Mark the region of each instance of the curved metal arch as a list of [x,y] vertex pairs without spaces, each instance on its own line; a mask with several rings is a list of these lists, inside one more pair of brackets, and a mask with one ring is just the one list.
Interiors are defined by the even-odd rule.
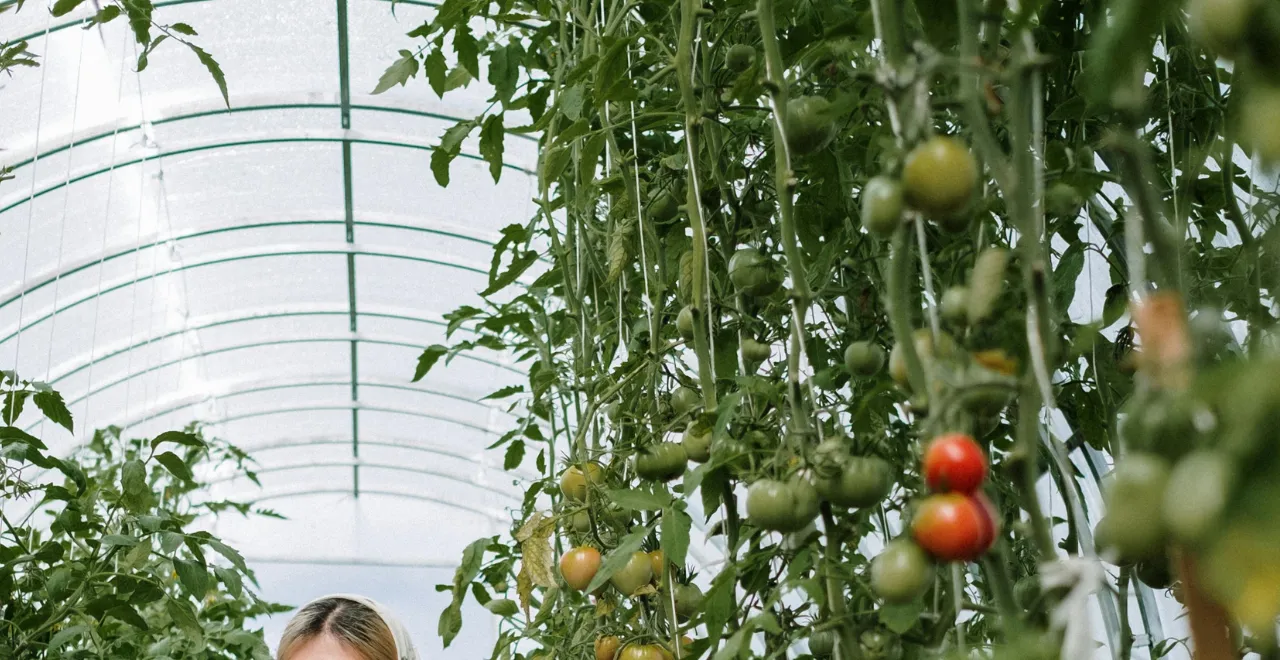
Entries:
[[[53,156],[72,148],[125,133],[141,130],[147,125],[154,126],[207,117],[256,112],[294,110],[340,110],[343,106],[337,99],[337,95],[328,95],[329,100],[315,101],[316,95],[311,92],[285,95],[253,95],[250,103],[227,108],[220,99],[178,105],[168,108],[176,114],[157,117],[146,122],[125,122],[105,123],[74,133],[56,146],[36,151],[41,160]],[[349,109],[370,112],[381,112],[454,122],[464,121],[468,118],[396,105],[377,105],[352,103]],[[31,155],[26,155],[9,166],[13,171],[31,165],[35,158]],[[505,130],[507,136],[535,143],[539,140],[525,133]],[[264,99],[256,103],[252,99]]]
[[[245,388],[232,388],[213,393],[204,393],[173,398],[166,402],[156,402],[167,407],[151,412],[144,412],[139,415],[121,421],[118,425],[128,428],[203,402],[211,398],[230,398],[245,395],[287,389],[328,386],[333,387],[339,386],[348,387],[352,384],[350,380],[334,377],[321,380],[291,381],[269,384],[251,385]],[[454,393],[425,388],[419,388],[391,382],[361,380],[355,384],[362,388],[393,389],[444,397],[485,409],[491,413],[514,415],[507,411]]]
[[268,246],[228,253],[192,263],[187,263],[135,277],[122,278],[116,283],[99,288],[90,294],[82,296],[35,319],[24,324],[19,323],[19,328],[0,338],[0,344],[8,342],[20,332],[50,319],[56,314],[78,306],[106,294],[174,273],[210,266],[262,258],[314,255],[351,255],[400,259],[455,269],[487,277],[489,269],[421,256],[407,251],[386,247],[363,248],[358,244],[334,242],[321,244]]
[[[458,475],[423,467],[371,461],[356,458],[346,461],[326,461],[314,463],[301,463],[264,467],[253,470],[256,475],[268,474],[315,468],[320,469],[349,469],[355,467],[375,469],[409,473],[433,477],[462,484],[492,493],[502,498],[515,502],[521,501],[521,497],[514,494],[476,483]],[[209,486],[232,483],[243,479],[248,479],[247,475],[237,474],[221,477],[204,483]]]
[[[363,133],[350,129],[312,131],[313,134],[293,137],[269,137],[216,142],[169,150],[160,150],[155,154],[134,158],[127,158],[96,169],[69,177],[58,183],[18,196],[17,200],[0,208],[2,214],[66,186],[121,169],[168,157],[234,147],[255,146],[270,144],[314,143],[359,144],[405,148],[424,151],[434,151],[435,147],[426,143],[412,144],[389,138],[362,137]],[[513,170],[529,176],[537,176],[535,171],[504,162],[503,168]],[[480,162],[486,162],[480,155],[463,152],[457,157]]]
[[[508,470],[499,466],[489,466],[478,460],[475,453],[466,453],[445,447],[425,445],[415,441],[377,436],[372,436],[372,440],[361,439],[361,446],[381,447],[448,457],[478,465],[486,470],[508,474],[523,480],[537,480],[541,475],[519,468]],[[249,446],[241,446],[247,453],[256,456],[264,452],[319,446],[350,446],[350,436],[330,435],[285,439]]]
[[[212,0],[159,0],[153,3],[154,8],[159,8],[189,4],[195,4]],[[381,2],[438,8],[441,4],[424,0],[381,0]],[[81,25],[86,21],[88,17],[53,25],[48,30],[49,34]],[[44,35],[44,30],[26,35],[9,41],[18,41],[29,40]],[[0,8],[14,4],[14,2],[0,2]],[[522,27],[532,27],[531,25],[524,23],[514,23]]]
[[[250,315],[226,318],[212,322],[171,331],[161,335],[108,350],[87,360],[81,361],[77,358],[72,358],[69,363],[79,365],[64,371],[49,380],[50,384],[59,382],[85,369],[107,360],[148,345],[153,342],[165,340],[192,331],[197,332],[215,327],[275,318],[283,318],[312,315],[349,316],[350,312],[346,310],[335,310],[327,312],[304,312],[261,315]],[[522,375],[527,373],[508,364],[463,352],[457,358],[484,364]],[[393,318],[437,325],[446,325],[445,323],[403,315],[395,315],[383,313],[361,313],[356,314],[378,318]],[[421,342],[414,342],[405,337],[393,345],[417,348],[422,348]],[[368,333],[349,333],[346,340],[366,341],[366,343],[382,343],[377,340],[352,339]],[[192,353],[192,357],[203,357],[207,352]],[[226,351],[229,347],[224,347],[214,352]]]
[[[258,342],[230,346],[188,355],[143,369],[84,393],[67,402],[68,406],[78,403],[89,397],[95,396],[106,390],[148,373],[181,363],[185,361],[238,350],[294,344],[319,343],[349,343],[354,342],[381,345],[389,345],[414,348],[421,348],[421,344],[397,341],[360,338],[359,333],[348,333],[341,337],[314,337]],[[513,373],[524,373],[512,368]]]
[[[431,496],[415,493],[382,489],[361,488],[360,493],[364,495],[375,495],[428,502],[451,508],[467,511],[495,521],[510,522],[509,516],[504,516],[495,512]],[[270,493],[252,500],[254,504],[281,499],[287,499],[320,495],[345,495],[357,499],[349,489],[343,489],[321,488],[296,491],[287,491],[275,493]]]
[[[173,242],[178,242],[210,236],[275,227],[318,226],[326,225],[346,226],[345,220],[303,220],[286,220],[227,225],[215,228],[192,231],[163,238],[154,238],[148,243],[119,244],[105,253],[67,262],[52,270],[27,279],[25,290],[20,281],[0,294],[0,309],[17,301],[24,295],[28,295],[64,278],[117,259],[133,255],[140,251],[159,248]],[[361,226],[412,231],[458,239],[492,247],[493,243],[486,239],[465,233],[458,229],[449,230],[401,223],[364,220],[355,220],[352,224],[357,227]],[[359,218],[369,215],[356,213]]]

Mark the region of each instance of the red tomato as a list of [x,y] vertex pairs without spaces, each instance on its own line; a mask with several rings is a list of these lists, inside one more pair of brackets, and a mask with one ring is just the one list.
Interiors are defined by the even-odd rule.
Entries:
[[959,493],[949,493],[930,496],[920,506],[912,522],[912,535],[920,546],[939,559],[947,561],[970,561],[979,557],[991,547],[998,533],[998,521],[992,505],[982,494],[972,496]]
[[981,486],[987,475],[987,461],[982,449],[969,434],[959,433],[949,433],[936,437],[926,448],[923,459],[923,471],[926,482],[931,489],[938,492],[958,491],[964,493],[972,493]]

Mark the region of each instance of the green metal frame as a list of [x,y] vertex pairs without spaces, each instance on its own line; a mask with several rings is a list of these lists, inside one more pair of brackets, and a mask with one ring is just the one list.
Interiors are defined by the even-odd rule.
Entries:
[[[25,290],[26,296],[69,276],[123,257],[132,256],[138,251],[156,248],[170,242],[176,242],[241,231],[246,231],[277,227],[339,225],[348,224],[343,220],[296,220],[262,222],[188,232],[110,253],[88,263],[66,270],[51,274],[42,279],[30,282]],[[399,223],[362,221],[356,220],[353,225],[420,232],[492,246],[486,239],[461,233]],[[0,310],[17,301],[24,295],[20,293],[0,301]]]
[[481,268],[466,266],[429,258],[376,250],[347,248],[342,250],[317,248],[310,248],[299,250],[270,250],[248,253],[230,257],[222,257],[200,262],[185,264],[158,272],[142,275],[76,299],[65,305],[58,307],[36,319],[20,325],[21,330],[16,330],[0,338],[0,345],[14,338],[18,333],[48,320],[57,314],[93,300],[97,297],[153,279],[173,273],[204,267],[264,258],[315,255],[341,255],[354,254],[364,256],[400,259],[450,268],[487,276],[487,271]]
[[[78,396],[68,401],[68,406],[79,403],[108,389],[115,387],[135,378],[187,361],[235,351],[286,345],[332,343],[345,343],[350,341],[350,337],[307,337],[240,344],[186,355],[136,371]],[[359,342],[376,345],[386,345],[416,349],[421,348],[421,344],[405,341],[360,338]],[[471,359],[491,364],[478,358]],[[515,373],[523,373],[518,370],[510,369]]]
[[[504,517],[477,507],[473,507],[457,502],[421,494],[379,489],[364,489],[364,495],[377,495],[428,502],[473,513],[495,521],[504,521]],[[299,491],[272,493],[255,499],[254,504],[280,499],[287,499],[320,495],[352,495],[349,489],[310,489]]]
[[[323,461],[312,463],[289,464],[255,468],[253,473],[259,476],[268,474],[308,469],[336,469],[352,467],[356,464],[367,468],[409,473],[432,477],[461,484],[484,491],[513,502],[521,502],[521,497],[515,494],[494,489],[448,472],[421,467],[390,463],[364,461],[354,459],[350,461]],[[215,479],[207,482],[208,485],[224,484],[249,479],[246,474],[236,474]]]
[[[256,456],[278,450],[334,445],[347,446],[350,442],[343,436],[315,436],[303,439],[278,441],[254,446],[241,446],[247,451]],[[381,436],[376,436],[372,439],[366,438],[362,443],[369,447],[381,447],[428,454],[453,458],[461,461],[475,463],[475,455],[438,447],[426,446],[408,441],[397,442],[381,439]],[[493,471],[511,474],[516,471],[506,470],[499,465],[488,468]]]
[[[424,151],[434,151],[434,146],[409,144],[401,142],[347,136],[339,137],[313,137],[276,137],[238,140],[206,144],[160,152],[148,156],[123,160],[87,173],[71,177],[63,181],[37,190],[33,193],[21,195],[18,200],[0,208],[0,215],[50,193],[87,179],[109,173],[115,170],[170,157],[226,148],[278,144],[314,143],[318,144],[345,143],[396,147]],[[534,171],[515,165],[504,163],[502,167],[530,176],[537,175]],[[462,152],[458,157],[483,162],[483,157]]]

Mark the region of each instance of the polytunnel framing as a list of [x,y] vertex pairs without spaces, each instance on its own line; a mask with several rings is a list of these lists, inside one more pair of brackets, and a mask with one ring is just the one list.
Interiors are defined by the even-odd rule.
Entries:
[[[432,145],[351,130],[352,111],[384,112],[455,122],[462,118],[420,110],[351,102],[347,0],[336,0],[339,77],[339,102],[262,102],[228,109],[200,108],[160,109],[161,115],[150,121],[118,122],[96,128],[87,135],[78,135],[74,129],[54,147],[41,149],[38,142],[32,155],[13,164],[15,171],[31,166],[31,177],[39,175],[34,166],[41,160],[99,140],[116,139],[121,134],[205,117],[272,111],[338,109],[341,117],[341,132],[310,131],[294,136],[275,134],[258,138],[225,139],[118,158],[68,176],[63,180],[37,189],[34,180],[31,192],[0,208],[0,214],[79,182],[147,162],[163,163],[166,158],[238,147],[298,143],[336,143],[342,145],[343,218],[264,222],[238,226],[224,226],[165,237],[160,231],[150,243],[137,242],[35,278],[30,286],[4,297],[0,310],[51,283],[60,282],[64,277],[138,252],[201,237],[244,230],[307,225],[344,225],[346,244],[302,245],[239,251],[177,264],[109,284],[66,302],[57,302],[52,310],[33,319],[18,318],[16,328],[0,340],[2,344],[67,310],[111,292],[132,287],[161,276],[198,268],[251,259],[300,255],[344,255],[346,261],[349,335],[246,343],[184,354],[181,358],[146,367],[88,391],[68,402],[72,405],[160,368],[231,351],[303,343],[347,343],[350,347],[350,399],[353,470],[353,495],[359,497],[359,410],[376,410],[427,417],[450,423],[467,423],[426,413],[370,405],[360,402],[359,347],[361,343],[421,348],[421,341],[366,337],[359,332],[360,317],[379,315],[362,313],[356,279],[357,256],[403,259],[487,275],[488,268],[427,257],[391,248],[369,248],[357,243],[355,229],[362,226],[429,233],[473,242],[488,243],[484,238],[466,232],[400,222],[367,221],[355,208],[351,145],[359,144],[431,151]],[[219,325],[274,317],[258,314],[160,334],[84,360],[82,355],[63,365],[53,383],[103,361],[183,333]],[[84,19],[61,22],[21,38],[29,40],[84,24]],[[204,2],[212,0],[161,0],[156,8]],[[503,167],[531,177],[534,171],[508,162]],[[434,7],[438,4],[414,0],[396,0],[402,4]],[[518,368],[482,359],[486,363],[518,373]],[[461,153],[461,159],[484,160],[474,153]],[[534,141],[529,135],[507,132],[516,139]],[[163,414],[151,410],[137,422]],[[341,314],[336,308],[324,314]]]

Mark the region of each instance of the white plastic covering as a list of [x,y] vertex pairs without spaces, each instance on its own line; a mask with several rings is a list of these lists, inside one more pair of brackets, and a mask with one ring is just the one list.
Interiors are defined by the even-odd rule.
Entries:
[[[381,0],[159,0],[156,21],[191,24],[227,74],[231,111],[198,59],[178,44],[164,43],[141,74],[135,72],[137,50],[124,18],[101,28],[80,29],[94,3],[54,19],[39,1],[0,15],[0,42],[26,37],[43,65],[0,80],[0,164],[17,167],[0,188],[0,366],[55,385],[73,410],[78,433],[114,423],[141,437],[203,419],[209,433],[243,446],[257,458],[263,489],[243,480],[216,482],[213,495],[260,501],[289,520],[226,518],[216,530],[255,562],[265,598],[295,604],[335,590],[365,593],[398,611],[428,655],[439,648],[435,620],[447,601],[433,586],[449,582],[463,547],[477,537],[504,532],[519,501],[518,473],[503,472],[501,455],[483,450],[512,423],[502,404],[478,399],[525,376],[502,354],[459,358],[418,383],[410,383],[418,355],[427,344],[444,341],[442,314],[478,298],[499,229],[531,216],[535,143],[526,136],[507,136],[502,180],[495,184],[472,141],[454,163],[450,188],[437,186],[429,169],[430,148],[448,125],[483,112],[490,90],[478,81],[440,101],[422,79],[375,97],[369,94],[412,30],[436,11],[427,2]],[[456,650],[469,657],[487,653],[493,638],[493,617],[471,603]],[[345,26],[350,99],[344,127],[340,45]],[[60,452],[77,439],[47,423],[39,431]],[[272,645],[287,616],[266,623]]]

